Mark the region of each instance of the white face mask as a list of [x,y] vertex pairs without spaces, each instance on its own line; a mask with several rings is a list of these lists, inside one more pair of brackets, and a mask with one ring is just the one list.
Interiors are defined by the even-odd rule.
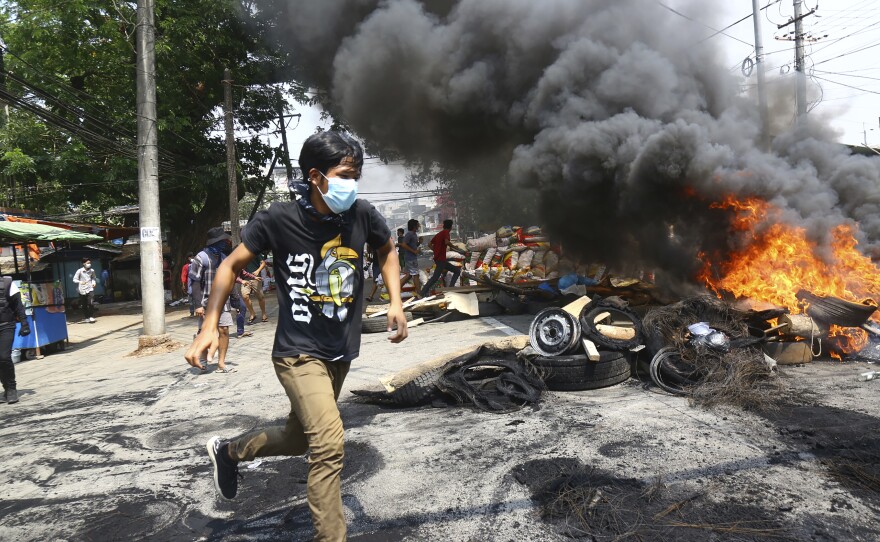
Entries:
[[84,268],[88,270],[89,269],[91,269],[91,263],[85,263],[84,266]]
[[333,213],[338,214],[347,210],[353,205],[357,198],[358,192],[358,184],[357,180],[334,177],[327,178],[322,172],[321,174],[328,182],[328,189],[327,194],[319,192],[327,205]]

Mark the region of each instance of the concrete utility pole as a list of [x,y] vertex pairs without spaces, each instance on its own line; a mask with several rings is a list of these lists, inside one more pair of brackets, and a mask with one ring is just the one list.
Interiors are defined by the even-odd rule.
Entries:
[[137,52],[137,131],[141,276],[141,288],[143,319],[143,333],[139,338],[139,348],[153,346],[168,340],[165,327],[162,246],[158,178],[158,148],[156,98],[154,0],[137,0],[137,28],[136,32]]
[[803,0],[794,0],[794,17],[786,23],[776,26],[779,30],[794,23],[795,27],[793,42],[795,42],[796,88],[796,95],[797,115],[798,121],[802,120],[807,111],[806,81],[804,43],[805,39],[803,28],[803,19],[815,13],[818,8],[814,8],[804,15],[802,12]]
[[805,62],[803,27],[803,17],[802,10],[803,0],[794,0],[795,45],[796,53],[796,90],[797,112],[798,120],[807,113],[806,85]]
[[227,154],[227,164],[230,210],[230,224],[233,246],[237,246],[240,242],[239,212],[238,203],[235,145],[233,122],[233,111],[232,76],[231,72],[228,68],[224,70],[224,114]]
[[757,75],[757,87],[759,107],[759,111],[761,122],[761,145],[766,149],[769,145],[770,138],[766,89],[763,40],[761,30],[761,22],[759,0],[752,0],[753,6],[753,18],[755,38],[756,61]]
[[282,140],[282,160],[285,166],[288,183],[292,180],[293,174],[286,131],[286,118],[284,114],[284,104],[281,92],[276,90],[277,105],[279,128]]

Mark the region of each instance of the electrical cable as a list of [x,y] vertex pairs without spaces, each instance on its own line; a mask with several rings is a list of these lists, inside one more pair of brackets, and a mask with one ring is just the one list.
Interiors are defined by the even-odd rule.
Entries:
[[815,78],[821,80],[856,90],[858,90],[864,93],[876,94],[880,94],[880,91],[875,91],[854,86],[824,78],[819,76],[815,76]]
[[685,19],[703,26],[715,32],[717,32],[746,45],[754,49],[754,44],[749,43],[736,37],[726,33],[718,30],[711,26],[707,25],[688,16],[666,5],[658,0],[654,0],[657,4],[671,12]]

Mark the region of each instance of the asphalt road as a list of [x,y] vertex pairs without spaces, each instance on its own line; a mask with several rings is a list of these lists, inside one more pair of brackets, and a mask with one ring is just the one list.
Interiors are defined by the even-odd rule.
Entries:
[[[459,348],[528,329],[528,315],[427,325],[416,328],[402,345],[390,345],[383,333],[363,336],[362,356],[354,362],[339,402],[346,429],[346,461],[343,490],[351,540],[429,540],[476,541],[569,540],[573,518],[551,521],[542,484],[575,465],[583,472],[602,473],[605,486],[594,496],[601,509],[615,511],[587,521],[616,521],[621,533],[638,533],[642,540],[745,540],[775,538],[799,540],[880,540],[878,487],[836,468],[848,461],[880,459],[880,382],[856,382],[856,375],[869,367],[863,364],[816,363],[783,371],[787,383],[812,392],[803,402],[766,416],[737,410],[704,410],[690,407],[686,400],[662,394],[637,380],[594,392],[548,393],[539,407],[497,416],[463,407],[395,409],[357,402],[349,390],[372,385],[382,376]],[[72,344],[69,350],[17,365],[21,403],[0,407],[0,540],[310,540],[313,534],[305,498],[305,458],[272,458],[243,465],[239,497],[231,504],[215,497],[204,443],[214,433],[228,438],[257,427],[283,422],[289,406],[269,362],[275,317],[273,302],[272,323],[253,325],[254,336],[233,341],[229,361],[236,373],[197,375],[184,363],[182,350],[145,357],[125,357],[137,345],[138,314],[104,316],[95,324],[70,325]],[[180,341],[190,340],[195,325],[182,311],[169,314],[169,331]]]

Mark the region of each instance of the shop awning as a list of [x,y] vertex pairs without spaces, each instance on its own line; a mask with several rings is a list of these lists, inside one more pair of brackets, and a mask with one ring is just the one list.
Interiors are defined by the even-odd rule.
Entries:
[[37,242],[41,241],[48,242],[91,243],[101,241],[102,237],[86,233],[39,224],[22,222],[0,221],[0,242]]

